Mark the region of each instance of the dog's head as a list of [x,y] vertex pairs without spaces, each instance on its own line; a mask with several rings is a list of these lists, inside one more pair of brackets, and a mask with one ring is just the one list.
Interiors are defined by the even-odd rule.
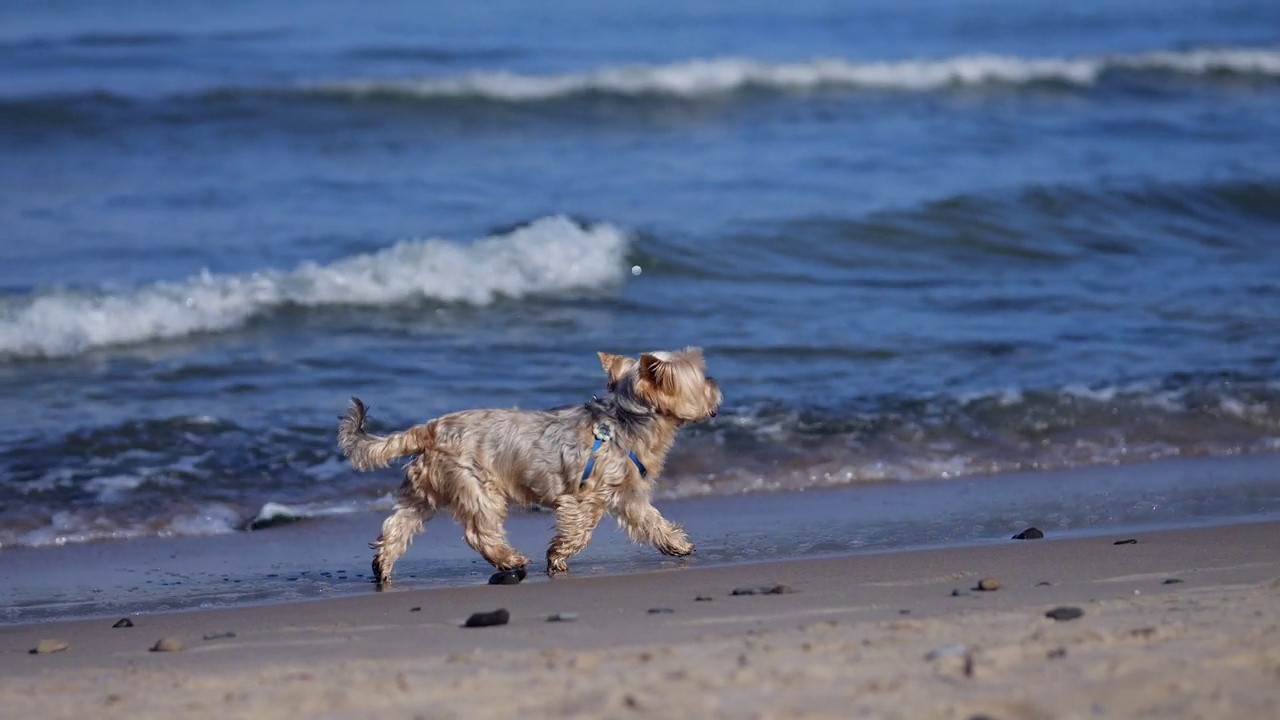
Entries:
[[661,351],[644,354],[638,359],[604,353],[598,354],[609,383],[609,390],[637,402],[652,411],[684,423],[697,421],[716,416],[723,397],[717,382],[706,374],[705,362],[700,348],[688,348],[678,351]]

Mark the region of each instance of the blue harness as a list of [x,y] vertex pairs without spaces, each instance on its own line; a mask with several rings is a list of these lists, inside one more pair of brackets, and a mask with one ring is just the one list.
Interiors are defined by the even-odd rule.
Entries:
[[[593,430],[594,441],[590,451],[589,457],[581,478],[579,489],[584,488],[593,470],[596,459],[596,454],[603,445],[614,440],[613,429],[606,423],[602,422],[597,424]],[[637,468],[642,478],[647,477],[648,471],[634,451],[628,451],[628,457]]]

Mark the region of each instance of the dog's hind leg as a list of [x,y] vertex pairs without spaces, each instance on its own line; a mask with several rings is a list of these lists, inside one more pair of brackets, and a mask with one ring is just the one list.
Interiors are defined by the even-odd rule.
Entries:
[[603,504],[598,498],[591,496],[581,500],[575,497],[566,495],[557,500],[555,507],[557,533],[552,540],[547,552],[547,575],[552,576],[568,571],[567,559],[581,552],[588,544],[603,514]]
[[637,488],[614,495],[609,509],[633,541],[651,544],[663,554],[675,556],[685,556],[693,553],[695,548],[682,529],[665,518],[651,505],[648,491]]
[[486,490],[477,471],[460,468],[454,472],[454,494],[450,502],[450,510],[463,529],[465,541],[491,564],[502,571],[525,567],[531,561],[512,547],[507,540],[503,525],[506,515],[507,499],[495,492]]
[[406,552],[412,541],[414,535],[422,531],[423,525],[433,517],[436,511],[434,505],[430,501],[409,497],[403,497],[397,502],[394,512],[384,521],[381,533],[376,541],[370,543],[370,548],[377,550],[371,565],[375,581],[380,587],[389,583],[392,569],[396,561]]

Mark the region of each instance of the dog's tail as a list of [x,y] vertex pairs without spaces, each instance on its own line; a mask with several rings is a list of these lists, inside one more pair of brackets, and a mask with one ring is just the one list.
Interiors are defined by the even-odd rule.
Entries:
[[364,429],[367,408],[360,399],[353,397],[350,409],[340,419],[337,438],[339,447],[355,468],[362,471],[387,467],[391,461],[399,457],[422,453],[427,447],[433,424],[415,426],[405,431],[384,436],[370,435]]

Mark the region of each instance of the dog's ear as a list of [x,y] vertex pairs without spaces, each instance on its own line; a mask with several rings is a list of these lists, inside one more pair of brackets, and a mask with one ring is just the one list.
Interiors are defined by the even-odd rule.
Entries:
[[626,358],[623,356],[602,352],[597,352],[602,367],[608,379],[609,384],[611,385],[617,382],[625,372],[626,366]]
[[705,372],[706,366],[702,348],[690,346],[683,349],[680,354],[692,364]]
[[645,353],[640,357],[640,377],[661,390],[669,391],[674,379],[668,362],[653,354]]

